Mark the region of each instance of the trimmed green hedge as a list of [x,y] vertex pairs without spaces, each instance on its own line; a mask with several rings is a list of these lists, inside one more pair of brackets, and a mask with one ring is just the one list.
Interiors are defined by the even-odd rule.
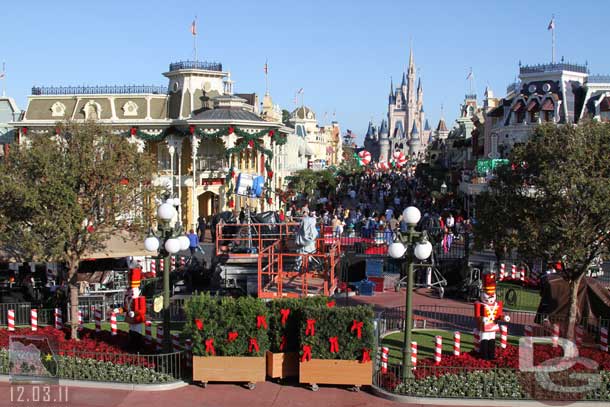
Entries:
[[[259,299],[251,297],[242,297],[238,298],[210,296],[209,294],[202,294],[190,298],[185,304],[186,322],[182,332],[183,337],[192,339],[193,347],[193,355],[200,356],[211,356],[212,352],[206,352],[206,340],[213,339],[213,345],[216,356],[262,356],[269,349],[268,320],[268,307]],[[257,328],[257,316],[264,317],[267,327]],[[256,339],[258,350],[250,346],[250,339]],[[237,338],[230,342],[229,337],[230,332],[237,333]],[[202,323],[202,330],[197,325],[197,319]]]
[[[61,356],[57,356],[58,377],[63,379],[126,383],[139,384],[154,384],[174,382],[176,379],[169,375],[155,371],[154,369],[130,365],[124,365],[83,358]],[[9,354],[7,349],[0,349],[0,374],[9,374]]]
[[[302,346],[306,345],[311,347],[311,357],[317,359],[330,359],[357,360],[362,358],[363,349],[367,349],[373,359],[375,338],[373,323],[374,313],[370,306],[361,305],[353,307],[316,307],[303,308],[299,332],[302,356],[303,352]],[[351,330],[354,321],[363,322],[360,340],[356,332]],[[307,320],[316,320],[314,336],[307,334]],[[330,337],[337,337],[339,352],[330,352]]]
[[[269,324],[270,350],[273,352],[295,352],[299,350],[299,331],[301,310],[305,307],[326,307],[330,299],[326,297],[318,296],[306,297],[302,299],[292,298],[279,299],[270,301],[267,304],[269,308]],[[281,325],[282,316],[281,309],[289,309],[288,317],[285,325]],[[280,350],[283,335],[286,339],[286,344],[284,348]]]

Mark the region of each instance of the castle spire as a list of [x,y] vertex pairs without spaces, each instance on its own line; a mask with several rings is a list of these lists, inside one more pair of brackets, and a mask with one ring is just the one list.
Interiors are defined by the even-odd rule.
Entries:
[[409,73],[415,73],[415,68],[413,52],[412,40],[411,42],[409,58]]

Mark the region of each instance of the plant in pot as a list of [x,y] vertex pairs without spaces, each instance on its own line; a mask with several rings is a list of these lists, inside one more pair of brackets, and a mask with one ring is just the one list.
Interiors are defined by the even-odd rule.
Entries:
[[353,385],[356,390],[363,385],[372,385],[372,365],[371,361],[374,347],[373,310],[368,306],[356,306],[354,307],[308,307],[302,309],[300,317],[300,327],[299,331],[300,345],[299,382],[311,385],[312,390],[318,390],[318,384],[334,384]]
[[256,298],[248,297],[233,298],[229,297],[217,297],[206,294],[191,297],[184,306],[187,320],[182,334],[191,339],[193,344],[193,380],[201,382],[205,385],[212,381],[246,382],[252,390],[257,382],[265,380],[265,353],[269,349],[268,318],[267,307],[264,302]]

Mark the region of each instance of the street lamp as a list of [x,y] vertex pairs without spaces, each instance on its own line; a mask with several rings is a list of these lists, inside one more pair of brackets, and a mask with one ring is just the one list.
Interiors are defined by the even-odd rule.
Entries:
[[427,266],[427,264],[414,264],[414,257],[421,261],[428,259],[432,252],[432,245],[427,239],[425,231],[419,232],[414,229],[421,218],[421,213],[417,207],[409,206],[403,212],[403,219],[408,224],[408,229],[406,233],[398,232],[393,243],[388,246],[388,253],[392,258],[397,259],[404,258],[407,265],[407,273],[406,277],[407,281],[405,311],[405,320],[403,350],[403,380],[407,379],[411,373],[410,367],[410,353],[412,322],[412,294],[414,283],[414,268],[417,266]]
[[189,245],[189,240],[187,236],[182,235],[182,228],[177,221],[175,225],[170,224],[177,214],[175,206],[180,204],[178,199],[169,198],[157,208],[157,216],[160,221],[156,232],[151,229],[149,235],[144,241],[144,246],[147,251],[157,253],[158,257],[164,258],[163,279],[163,346],[165,352],[171,352],[170,317],[170,280],[169,276],[170,268],[170,257],[182,250],[188,249]]

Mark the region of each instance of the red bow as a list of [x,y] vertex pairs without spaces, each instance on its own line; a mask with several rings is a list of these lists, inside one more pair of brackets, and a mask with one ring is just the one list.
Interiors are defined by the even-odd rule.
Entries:
[[265,316],[261,315],[258,315],[257,318],[257,329],[259,329],[262,327],[265,329],[267,329],[267,325],[266,321]]
[[308,336],[306,335],[314,336],[315,334],[315,326],[316,320],[314,319],[307,319],[307,325],[305,335]]
[[196,325],[198,330],[202,330],[203,328],[203,322],[199,319],[195,319],[194,321]]
[[205,340],[205,344],[206,348],[204,352],[209,353],[215,356],[216,355],[215,350],[213,345],[214,339],[212,338],[210,338]]
[[290,309],[280,309],[281,317],[281,324],[284,326],[286,324],[288,317],[290,313]]
[[333,308],[336,304],[337,303],[333,300],[334,301],[327,302],[326,306],[329,308]]
[[234,132],[234,129],[231,125],[228,129],[228,133],[231,134]]
[[371,360],[369,350],[365,348],[363,348],[362,352],[362,356],[361,363],[370,362]]
[[137,133],[137,129],[134,127],[133,126],[130,130],[130,134],[133,136],[135,136]]
[[272,137],[274,136],[274,131],[272,130],[269,131],[269,136]]
[[353,320],[353,324],[351,328],[350,332],[353,332],[355,329],[357,332],[357,338],[360,339],[361,339],[362,335],[362,332],[361,331],[363,327],[363,322],[358,322],[360,321]]
[[236,340],[238,337],[238,332],[229,332],[228,335],[228,342],[232,342]]
[[256,338],[250,338],[249,341],[249,346],[248,350],[249,352],[253,352],[253,348],[256,352],[259,352],[259,346],[257,342]]
[[189,128],[189,132],[192,136],[193,135],[195,131],[195,127],[194,125],[190,125]]
[[333,353],[339,352],[338,336],[337,338],[336,336],[334,337],[329,338],[330,346],[330,352]]
[[281,342],[279,348],[280,351],[284,350],[285,346],[286,348],[287,341],[286,337],[284,334],[281,338]]
[[302,362],[310,361],[312,359],[311,348],[309,345],[304,345],[303,348],[303,354],[301,359],[301,363]]

